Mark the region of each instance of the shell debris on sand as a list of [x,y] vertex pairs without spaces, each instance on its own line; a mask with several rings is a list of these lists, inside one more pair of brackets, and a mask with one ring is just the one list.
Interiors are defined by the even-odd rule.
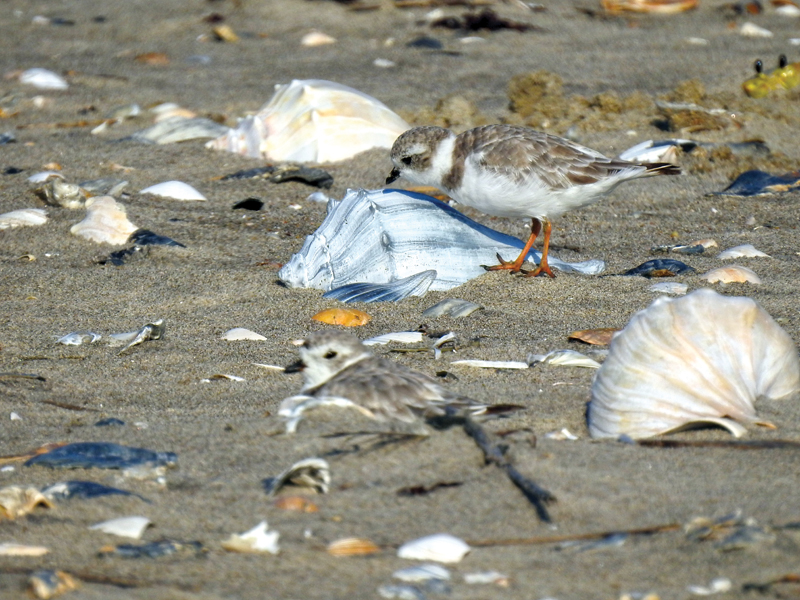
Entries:
[[207,201],[206,197],[193,187],[183,182],[172,180],[153,185],[143,189],[138,193],[143,194],[149,194],[184,201]]
[[596,438],[617,438],[623,434],[635,439],[648,437],[692,427],[719,425],[738,437],[747,432],[741,424],[759,423],[753,404],[759,398],[782,399],[800,392],[800,364],[797,349],[788,334],[751,298],[723,296],[709,289],[701,289],[681,298],[659,297],[646,309],[635,314],[625,328],[613,338],[608,356],[593,381],[587,415],[590,434]]
[[761,278],[753,271],[746,267],[738,265],[732,265],[728,266],[715,268],[702,275],[701,278],[711,283],[721,283],[725,284],[732,283],[749,283],[757,285],[762,283]]
[[79,185],[68,182],[62,177],[49,177],[41,187],[34,191],[49,204],[55,206],[61,206],[65,208],[74,209],[83,208],[86,204],[87,194]]
[[53,505],[48,498],[35,488],[31,487],[26,488],[21,486],[8,486],[0,489],[0,521],[4,519],[12,520],[30,513],[37,507],[41,505],[47,508],[53,508]]
[[265,519],[252,529],[242,534],[233,534],[227,539],[219,543],[224,549],[232,552],[247,553],[267,553],[275,555],[279,554],[279,548],[278,543],[280,535],[278,531],[268,529],[268,524]]
[[86,201],[87,214],[84,220],[72,226],[70,232],[75,235],[96,243],[106,243],[114,245],[121,245],[127,242],[130,235],[137,230],[136,226],[128,220],[124,206],[119,203],[111,196],[99,196]]
[[94,530],[113,535],[135,539],[140,539],[147,527],[151,525],[150,519],[140,516],[130,516],[128,517],[121,517],[98,523],[89,527],[90,530]]
[[344,538],[331,542],[327,547],[327,552],[334,556],[359,556],[375,554],[381,551],[380,547],[370,540],[363,538],[354,538]]
[[410,127],[405,121],[379,101],[357,90],[334,82],[322,80],[294,80],[289,84],[276,86],[274,96],[257,114],[240,120],[238,126],[219,138],[208,143],[206,147],[278,162],[308,162],[321,163],[343,161],[371,148],[390,148],[397,137]]
[[46,210],[37,208],[27,208],[11,211],[0,215],[0,230],[24,226],[40,226],[47,222],[48,219]]
[[63,571],[45,570],[39,570],[32,573],[28,579],[28,588],[31,595],[42,600],[47,600],[76,589],[80,588],[80,581],[68,573]]
[[42,68],[31,68],[20,73],[19,78],[20,83],[33,86],[41,90],[65,90],[69,88],[69,85],[65,79],[52,71]]
[[234,328],[227,331],[222,335],[221,339],[228,341],[240,341],[244,340],[261,341],[267,340],[266,337],[253,331],[243,328]]
[[433,561],[443,563],[459,563],[471,549],[466,542],[450,534],[441,533],[420,538],[404,543],[398,550],[397,554],[399,558]]
[[717,258],[722,260],[733,259],[743,257],[761,257],[772,258],[767,254],[757,249],[751,244],[745,244],[737,246],[725,250],[716,256]]
[[339,325],[347,327],[356,327],[365,325],[371,321],[372,317],[368,314],[362,311],[356,309],[336,308],[332,308],[321,311],[312,316],[311,319],[320,322],[333,325]]

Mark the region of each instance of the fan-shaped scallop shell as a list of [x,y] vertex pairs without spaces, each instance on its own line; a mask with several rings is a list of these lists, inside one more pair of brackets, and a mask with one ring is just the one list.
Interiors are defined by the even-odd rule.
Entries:
[[362,92],[337,83],[323,80],[294,80],[289,84],[276,86],[274,96],[257,114],[241,120],[236,128],[208,143],[207,147],[274,161],[325,163],[344,160],[371,148],[390,148],[398,136],[410,127],[406,122],[382,103]]
[[115,245],[124,244],[132,233],[137,230],[136,226],[128,220],[124,206],[116,202],[112,196],[101,196],[88,199],[86,203],[87,214],[84,220],[72,226],[71,233],[97,243],[107,243]]
[[594,379],[587,415],[591,435],[596,438],[626,436],[642,438],[707,423],[721,425],[738,436],[746,431],[737,422],[748,424],[758,422],[753,404],[758,398],[781,399],[800,392],[800,364],[796,347],[787,333],[751,298],[723,296],[709,289],[702,289],[680,298],[658,298],[646,309],[634,315],[628,324],[612,341],[608,357]]

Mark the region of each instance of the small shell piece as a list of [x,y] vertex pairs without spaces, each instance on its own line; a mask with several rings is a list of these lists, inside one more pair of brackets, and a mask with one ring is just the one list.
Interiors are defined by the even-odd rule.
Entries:
[[451,576],[449,570],[439,565],[433,564],[420,564],[398,570],[393,573],[393,577],[402,581],[410,583],[420,583],[435,580],[445,581],[449,580]]
[[49,178],[42,187],[36,190],[37,194],[43,197],[48,204],[55,206],[61,206],[65,208],[74,209],[83,208],[86,204],[87,194],[79,185],[65,181],[63,178]]
[[178,200],[187,201],[207,201],[206,197],[193,187],[183,182],[173,180],[153,185],[141,190],[139,194],[151,194]]
[[26,180],[30,183],[43,183],[47,182],[50,178],[66,179],[60,172],[49,170],[47,171],[39,172],[32,175]]
[[526,362],[516,361],[501,361],[479,360],[459,360],[450,362],[451,365],[456,365],[480,368],[507,369],[528,369],[530,365]]
[[78,346],[84,344],[92,344],[98,341],[103,337],[99,334],[89,331],[77,331],[66,335],[58,339],[56,343],[64,345],[71,345]]
[[461,539],[449,534],[441,533],[420,538],[403,544],[398,550],[398,558],[425,560],[443,563],[459,563],[471,549],[469,545]]
[[723,260],[745,257],[766,257],[770,258],[770,255],[758,250],[751,244],[745,244],[730,248],[720,253],[716,258]]
[[37,226],[42,225],[48,220],[46,211],[44,209],[32,208],[28,208],[11,211],[0,215],[0,230],[24,226]]
[[316,458],[306,458],[295,463],[276,477],[267,478],[263,482],[263,486],[267,494],[271,496],[278,492],[282,487],[288,484],[309,488],[323,494],[327,493],[330,485],[330,466],[324,459]]
[[343,538],[330,543],[327,548],[327,552],[334,556],[347,556],[368,555],[380,552],[381,548],[368,539],[362,538]]
[[48,600],[55,597],[70,591],[77,590],[80,586],[80,581],[68,573],[63,571],[41,570],[31,574],[28,580],[29,589],[31,594],[36,598],[44,600]]
[[370,321],[372,317],[366,313],[357,309],[341,308],[332,308],[320,312],[311,317],[313,320],[332,325],[341,325],[347,327],[354,327],[366,325]]
[[0,520],[5,519],[12,520],[30,513],[38,506],[41,505],[47,508],[52,508],[53,504],[38,490],[32,487],[26,488],[19,486],[10,486],[0,489]]
[[67,82],[60,76],[52,71],[41,68],[32,68],[24,71],[20,74],[19,79],[20,83],[33,86],[42,90],[66,90],[69,86]]
[[313,47],[335,43],[337,40],[331,36],[322,32],[316,31],[312,31],[303,36],[300,44],[307,47]]
[[733,265],[725,267],[719,267],[711,270],[701,276],[701,279],[705,279],[711,283],[742,283],[761,284],[762,281],[758,275],[750,269],[746,267],[738,265]]
[[221,542],[221,546],[225,549],[232,552],[249,553],[269,553],[275,555],[279,553],[278,541],[280,536],[279,532],[274,530],[268,531],[268,522],[264,520],[251,530],[241,534],[233,534],[226,540]]
[[685,295],[688,290],[688,284],[673,282],[660,282],[650,286],[648,289],[653,292],[677,295]]
[[147,518],[139,516],[130,516],[128,517],[122,517],[98,523],[89,527],[90,530],[95,530],[114,535],[136,539],[140,539],[145,530],[152,522]]
[[434,318],[442,316],[448,316],[454,318],[464,317],[468,316],[474,312],[483,309],[481,305],[461,299],[453,298],[449,298],[438,303],[425,310],[422,315],[425,318]]
[[631,12],[661,14],[674,14],[694,9],[698,6],[700,0],[601,0],[601,5],[604,10],[612,14],[616,14],[624,12]]
[[738,437],[746,431],[737,421],[745,424],[759,422],[753,404],[758,398],[781,399],[800,392],[800,362],[797,351],[789,335],[751,298],[723,296],[709,289],[701,289],[681,298],[658,298],[646,309],[635,314],[623,331],[614,337],[608,357],[594,379],[587,414],[590,433],[594,438],[615,438],[625,435],[638,439],[711,423],[725,427]]
[[739,30],[741,36],[754,38],[770,38],[774,36],[773,32],[755,24],[747,21],[746,23],[742,24]]
[[571,350],[555,350],[544,355],[530,354],[527,359],[528,364],[532,366],[540,363],[561,366],[572,366],[590,368],[598,368],[602,365],[593,359],[581,353]]
[[362,342],[363,344],[368,346],[377,345],[384,345],[393,342],[409,344],[412,343],[419,343],[423,341],[423,334],[420,332],[404,331],[406,332],[395,332],[384,334],[367,339]]
[[15,556],[38,557],[48,553],[50,549],[40,546],[35,546],[12,543],[0,543],[0,556]]
[[594,329],[581,330],[570,333],[568,337],[568,340],[579,341],[592,345],[606,345],[610,344],[613,335],[620,330],[616,328],[598,328]]
[[221,338],[222,340],[233,341],[249,340],[258,341],[263,341],[267,339],[265,336],[244,328],[233,328],[233,329],[226,331]]
[[133,232],[137,230],[136,226],[128,220],[124,206],[116,202],[112,196],[102,196],[88,199],[86,203],[87,214],[84,220],[72,226],[70,232],[75,235],[97,243],[106,243],[114,245],[121,245],[125,243]]
[[284,496],[275,500],[274,505],[277,508],[288,511],[306,513],[315,513],[319,511],[319,507],[313,502],[302,496]]

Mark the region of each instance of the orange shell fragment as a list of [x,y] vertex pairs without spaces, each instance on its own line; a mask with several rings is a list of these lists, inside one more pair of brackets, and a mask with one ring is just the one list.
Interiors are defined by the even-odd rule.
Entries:
[[587,344],[598,345],[609,345],[613,336],[620,329],[614,328],[598,328],[594,329],[581,330],[570,333],[568,337],[569,340],[581,341]]
[[368,555],[380,552],[380,548],[375,544],[369,540],[364,538],[344,538],[332,542],[327,548],[327,552],[334,556],[345,556]]
[[604,10],[613,14],[624,12],[633,12],[657,14],[674,14],[694,9],[698,6],[700,0],[601,0],[601,5]]
[[306,513],[316,513],[319,509],[315,503],[301,496],[286,496],[277,499],[274,503],[274,506],[283,510]]
[[365,325],[371,320],[371,316],[359,310],[347,308],[332,308],[320,312],[311,317],[314,320],[328,324],[335,325],[340,325],[348,327],[353,327]]

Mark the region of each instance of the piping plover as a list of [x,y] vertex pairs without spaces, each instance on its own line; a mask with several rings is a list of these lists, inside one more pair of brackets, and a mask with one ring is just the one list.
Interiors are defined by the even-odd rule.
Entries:
[[501,264],[486,269],[519,272],[528,252],[544,226],[544,245],[539,266],[526,275],[534,276],[544,273],[554,278],[547,261],[553,218],[569,210],[580,208],[596,202],[622,182],[646,176],[680,174],[680,168],[669,163],[638,163],[605,157],[600,153],[562,138],[523,127],[503,125],[489,125],[472,129],[458,135],[439,127],[418,127],[407,131],[397,138],[390,153],[394,167],[386,182],[387,186],[401,176],[415,185],[432,186],[443,191],[459,202],[490,215],[509,217],[527,217],[532,219],[531,234],[522,252],[515,261],[505,261],[498,255]]
[[485,411],[486,406],[447,390],[431,377],[386,359],[374,356],[354,335],[343,331],[325,330],[310,334],[299,348],[300,360],[287,366],[285,373],[302,372],[304,383],[300,396],[294,396],[283,401],[279,414],[290,419],[300,416],[301,410],[322,404],[332,404],[357,408],[364,414],[379,421],[396,420],[413,424],[420,417],[426,418],[444,415],[449,412],[463,410],[475,414]]

